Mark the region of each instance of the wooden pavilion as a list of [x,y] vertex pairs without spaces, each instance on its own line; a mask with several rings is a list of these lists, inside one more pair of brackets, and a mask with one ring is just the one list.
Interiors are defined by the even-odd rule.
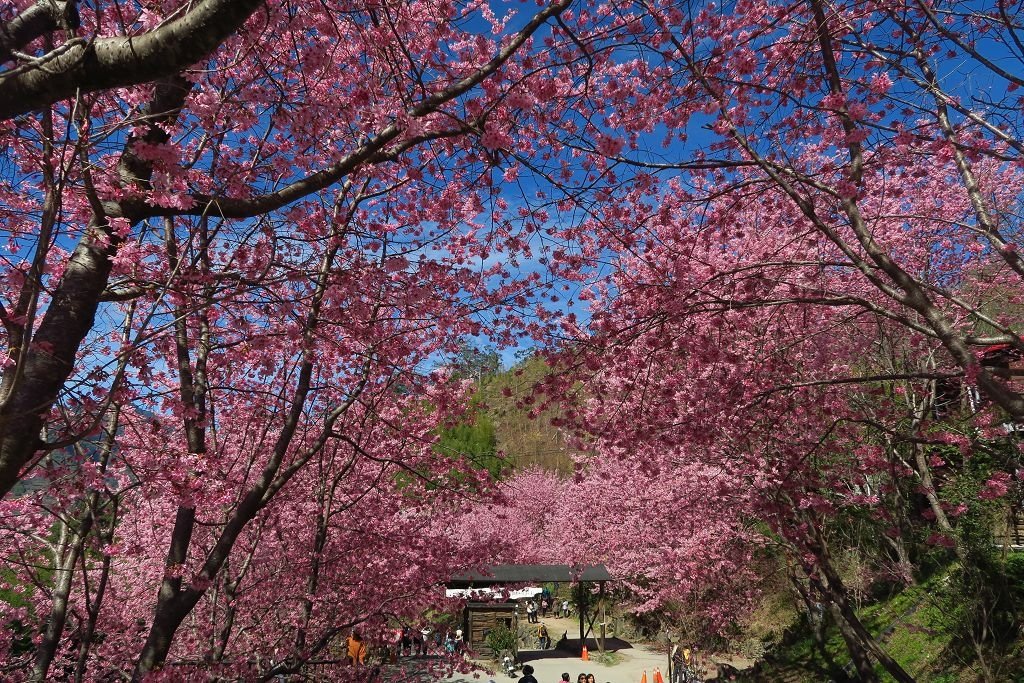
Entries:
[[[586,642],[586,638],[593,630],[595,619],[600,615],[599,651],[604,652],[606,624],[605,583],[615,580],[603,565],[576,567],[568,565],[494,565],[477,572],[470,572],[453,576],[445,586],[450,589],[492,589],[496,587],[542,583],[597,583],[599,587],[596,608],[591,616],[587,590],[581,591],[582,600],[579,606],[580,647]],[[495,602],[475,601],[470,598],[463,615],[463,628],[469,647],[476,650],[486,650],[486,635],[490,629],[503,624],[515,632],[518,628],[518,614],[515,602]]]

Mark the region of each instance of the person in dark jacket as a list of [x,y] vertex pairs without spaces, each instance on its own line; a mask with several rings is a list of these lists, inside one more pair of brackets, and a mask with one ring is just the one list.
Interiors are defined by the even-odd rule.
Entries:
[[538,681],[533,675],[534,669],[531,665],[527,664],[522,667],[522,671],[524,675],[519,679],[519,683],[538,683]]

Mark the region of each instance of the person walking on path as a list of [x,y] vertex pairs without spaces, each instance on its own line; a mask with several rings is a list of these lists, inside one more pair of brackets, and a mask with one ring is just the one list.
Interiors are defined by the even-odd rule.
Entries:
[[403,638],[405,631],[403,628],[396,628],[393,641],[394,647],[394,661],[396,662],[402,656],[403,652],[402,653]]
[[543,597],[540,604],[541,608],[541,616],[546,619],[548,616],[548,611],[550,604],[548,598]]
[[413,652],[413,642],[410,627],[402,627],[400,641],[401,648],[400,648],[402,656],[412,656]]
[[545,624],[541,623],[537,631],[539,647],[543,650],[549,649],[550,645],[550,637]]

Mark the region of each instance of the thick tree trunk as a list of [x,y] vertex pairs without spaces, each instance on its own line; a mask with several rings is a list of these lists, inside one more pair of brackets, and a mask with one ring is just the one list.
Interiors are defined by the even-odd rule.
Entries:
[[75,360],[80,344],[92,327],[101,295],[106,286],[112,263],[116,241],[104,226],[92,225],[90,235],[83,238],[74,251],[21,366],[17,370],[21,376],[14,383],[0,408],[0,497],[6,495],[19,479],[21,470],[42,445],[41,431],[50,409],[75,365]]
[[198,599],[190,604],[180,599],[180,596],[166,596],[165,592],[162,587],[159,601],[147,639],[135,668],[132,681],[142,681],[147,674],[162,667],[170,650],[174,635],[179,626]]
[[[0,497],[5,496],[19,480],[22,469],[43,445],[41,432],[52,407],[70,374],[74,371],[77,352],[92,327],[101,298],[107,286],[113,260],[121,240],[109,227],[105,216],[95,216],[71,256],[36,332],[29,340],[27,331],[19,344],[22,348],[16,364],[5,371],[0,389]],[[169,136],[163,126],[177,117],[191,86],[181,77],[167,79],[155,85],[153,98],[147,108],[147,130],[141,137],[130,136],[119,162],[119,170],[128,185],[146,188],[152,173],[151,163],[140,161],[131,148],[138,139],[153,144],[165,142]],[[49,222],[56,218],[58,201],[54,200],[45,203],[41,234],[46,236]],[[125,216],[134,224],[146,217],[141,214],[127,214],[115,205],[108,207]],[[34,307],[26,313],[34,317]]]
[[[242,499],[224,526],[199,573],[199,582],[182,591],[180,579],[166,579],[161,588],[150,634],[134,670],[133,679],[140,680],[165,661],[175,632],[206,591],[206,586],[214,581],[229,558],[235,542],[244,529],[305,460],[299,458],[282,474],[281,467],[303,415],[313,376],[314,360],[308,352],[303,355],[286,419],[276,440],[272,453],[259,478]],[[189,448],[206,447],[199,442],[206,410],[205,364],[209,348],[208,329],[204,323],[196,361],[196,372],[192,375],[184,311],[178,316],[177,341],[182,404],[196,406],[197,418],[186,418],[186,432],[189,436]],[[320,264],[316,286],[303,332],[304,344],[308,346],[318,323],[322,303],[339,248],[333,245],[324,255]],[[327,418],[316,444],[307,451],[306,460],[323,447],[336,419],[352,402],[335,409]],[[172,263],[178,262],[170,218],[166,220],[168,253]],[[199,248],[204,254],[209,245],[204,232]],[[172,547],[177,540],[185,541],[183,525],[181,539],[172,536]],[[175,531],[179,528],[176,520]]]
[[913,566],[906,545],[901,535],[891,537],[887,535],[883,535],[884,539],[892,549],[895,555],[896,563],[899,569],[899,574],[901,579],[905,579],[910,585],[915,585],[917,582],[913,572]]
[[840,631],[852,660],[858,672],[870,671],[871,676],[875,675],[868,662],[866,670],[862,660],[866,659],[866,654],[855,637],[851,639],[852,634],[845,623],[836,617],[838,613],[832,605],[826,610],[825,605],[812,596],[809,590],[793,572],[789,577],[792,585],[805,604],[816,647],[823,663],[829,668],[832,678],[837,681],[844,681],[849,679],[849,675],[838,666],[826,647],[827,615],[832,617]]
[[226,525],[215,545],[207,557],[199,574],[199,586],[181,587],[181,581],[176,582],[177,590],[173,591],[175,584],[169,584],[167,580],[162,585],[149,634],[133,673],[132,681],[141,681],[150,672],[162,666],[170,650],[174,635],[181,624],[205,593],[204,583],[216,577],[229,557],[233,545],[249,521],[253,519],[262,507],[262,493],[258,490],[250,490]]
[[[310,445],[284,469],[282,464],[291,447],[305,409],[317,360],[310,351],[320,318],[320,313],[346,225],[336,226],[332,242],[321,260],[309,309],[302,331],[302,355],[286,417],[275,442],[272,453],[258,478],[227,520],[191,586],[182,590],[180,580],[166,579],[161,589],[150,633],[133,673],[137,681],[164,663],[175,631],[215,579],[229,557],[235,542],[245,527],[302,466],[332,438],[334,424],[353,404],[365,385],[358,385],[350,397],[327,413],[322,429]],[[396,137],[400,129],[388,126],[355,152],[330,167],[263,197],[243,201],[231,210],[232,199],[199,201],[204,211],[216,204],[215,215],[241,217],[272,211],[290,202],[331,185],[359,167],[395,158],[408,148],[399,146],[384,150],[387,141]],[[533,16],[512,40],[506,43],[494,57],[467,77],[428,97],[409,110],[410,117],[421,117],[476,87],[505,63],[538,29],[567,8],[572,0],[557,0]],[[180,354],[189,348],[179,340],[179,369],[189,365],[181,362]],[[199,248],[201,257],[207,258],[205,237]],[[187,536],[182,525],[181,541]],[[173,265],[177,256],[169,252]],[[183,391],[190,383],[182,380]],[[190,404],[182,393],[183,404]]]
[[958,558],[963,563],[967,562],[966,552],[962,545],[939,500],[925,451],[918,444],[913,445],[915,468],[920,479],[922,492],[923,492],[931,510],[935,517],[936,524],[943,533],[951,537],[955,542],[954,548]]
[[[954,551],[962,566],[969,566],[971,562],[966,549],[960,537],[955,531],[938,498],[937,492],[925,451],[918,445],[914,443],[914,465],[921,482],[921,487],[931,510],[935,517],[936,524],[940,530],[954,541]],[[993,679],[983,650],[978,644],[973,631],[971,637],[974,643],[979,664],[982,670],[984,680],[988,683]]]
[[41,109],[75,94],[150,82],[176,74],[198,62],[211,53],[226,39],[237,31],[266,0],[204,0],[194,4],[188,12],[141,35],[105,38],[89,41],[80,38],[69,42],[53,51],[57,56],[47,62],[45,68],[36,68],[9,75],[0,83],[0,121]]

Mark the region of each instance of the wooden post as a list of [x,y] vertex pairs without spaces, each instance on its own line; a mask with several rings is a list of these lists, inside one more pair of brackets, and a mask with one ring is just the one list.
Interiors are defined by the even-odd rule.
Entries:
[[581,651],[585,644],[585,616],[587,609],[587,592],[585,589],[585,585],[582,581],[577,584],[579,593],[579,611],[580,633],[580,641]]
[[599,581],[599,606],[601,622],[599,650],[602,654],[605,652],[606,620],[605,597],[605,581]]
[[512,617],[512,625],[511,632],[516,635],[514,640],[513,651],[513,658],[518,660],[519,635],[518,612],[518,602],[514,602],[514,605]]

